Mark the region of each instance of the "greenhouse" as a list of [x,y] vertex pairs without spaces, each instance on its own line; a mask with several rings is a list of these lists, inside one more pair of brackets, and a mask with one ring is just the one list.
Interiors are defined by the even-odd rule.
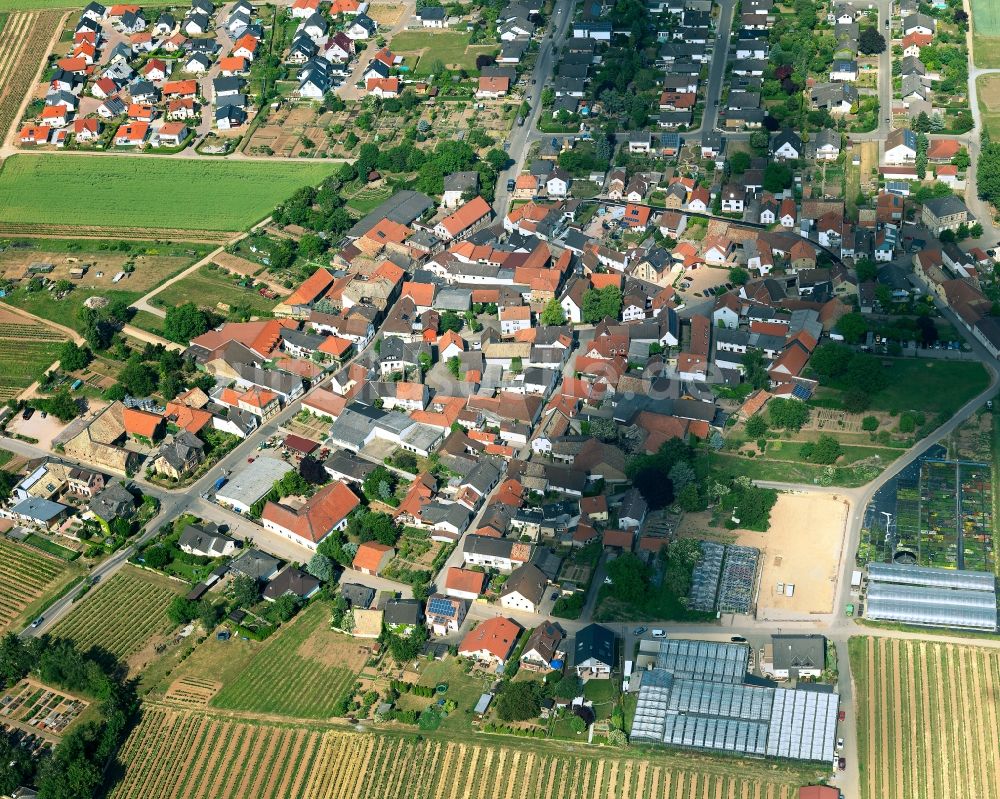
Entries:
[[993,631],[997,626],[997,610],[994,576],[987,573],[872,563],[869,567],[866,614],[869,619],[922,625]]
[[902,565],[891,563],[870,563],[868,569],[870,582],[891,583],[943,588],[993,592],[995,588],[995,577],[987,572],[963,571],[926,567]]

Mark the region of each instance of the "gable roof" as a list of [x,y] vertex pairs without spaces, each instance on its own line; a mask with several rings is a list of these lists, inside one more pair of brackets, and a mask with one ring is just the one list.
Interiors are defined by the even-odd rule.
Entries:
[[610,666],[614,665],[615,638],[614,633],[602,626],[595,624],[591,624],[577,632],[575,644],[575,663],[579,665],[586,661],[591,659]]
[[262,514],[262,519],[290,530],[306,540],[317,543],[339,524],[356,508],[360,505],[360,500],[344,483],[336,482],[321,489],[298,510],[294,510],[282,504],[269,501],[266,505]]
[[126,433],[151,439],[154,437],[163,420],[162,416],[145,411],[126,407],[123,411],[122,418]]
[[366,569],[370,571],[377,571],[385,554],[394,551],[392,547],[372,541],[362,543],[359,547],[352,562],[352,568],[359,570]]
[[520,625],[509,619],[499,616],[488,619],[466,634],[459,647],[459,652],[472,652],[487,651],[501,661],[506,661],[514,647],[517,638],[522,629]]
[[483,572],[477,572],[457,567],[449,567],[446,575],[445,586],[446,590],[454,590],[472,593],[481,594],[484,588],[486,576]]

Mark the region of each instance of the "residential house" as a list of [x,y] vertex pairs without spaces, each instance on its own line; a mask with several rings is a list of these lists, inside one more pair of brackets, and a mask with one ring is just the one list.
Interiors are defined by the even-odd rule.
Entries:
[[505,583],[501,591],[500,603],[502,607],[515,610],[534,613],[538,612],[539,607],[544,598],[548,581],[544,574],[536,567],[530,563],[521,566],[512,572]]
[[596,624],[590,624],[577,632],[575,640],[575,656],[574,660],[577,676],[585,681],[592,679],[609,679],[616,662],[615,655],[615,635],[611,630]]
[[424,613],[427,628],[435,635],[444,636],[454,632],[458,632],[466,616],[466,604],[463,599],[436,593],[428,597]]
[[459,646],[458,654],[463,657],[469,657],[492,668],[502,666],[511,655],[522,628],[515,621],[498,616],[483,621],[466,635]]

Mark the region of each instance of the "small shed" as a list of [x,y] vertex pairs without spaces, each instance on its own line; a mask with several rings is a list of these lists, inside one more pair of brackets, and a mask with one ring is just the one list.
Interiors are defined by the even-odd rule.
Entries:
[[474,709],[474,713],[480,716],[484,715],[487,711],[493,698],[493,693],[483,693],[479,699]]

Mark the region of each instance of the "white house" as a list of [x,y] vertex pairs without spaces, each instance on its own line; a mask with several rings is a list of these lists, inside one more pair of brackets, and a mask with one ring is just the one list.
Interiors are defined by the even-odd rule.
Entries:
[[544,597],[548,581],[544,574],[535,565],[527,564],[514,570],[508,578],[501,591],[500,605],[504,608],[526,612],[536,613]]

